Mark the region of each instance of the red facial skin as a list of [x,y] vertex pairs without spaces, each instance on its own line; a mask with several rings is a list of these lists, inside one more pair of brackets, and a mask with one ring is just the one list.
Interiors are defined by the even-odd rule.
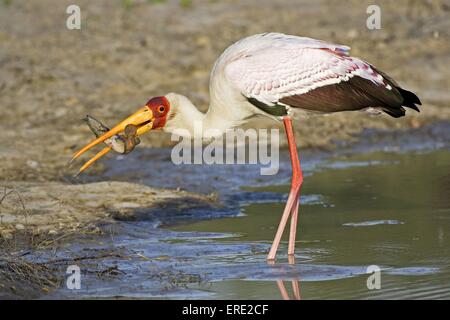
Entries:
[[170,109],[170,104],[168,100],[163,96],[158,96],[160,97],[155,97],[149,100],[146,105],[152,110],[154,118],[153,121],[153,129],[158,129],[162,128],[166,124],[167,118],[168,113]]

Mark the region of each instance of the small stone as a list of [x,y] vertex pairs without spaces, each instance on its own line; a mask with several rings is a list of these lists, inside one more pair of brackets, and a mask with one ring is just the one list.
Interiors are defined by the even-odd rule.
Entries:
[[419,119],[414,117],[415,118],[411,118],[410,120],[410,124],[411,128],[417,128],[421,126],[421,123]]
[[77,98],[75,97],[68,97],[70,98],[66,99],[65,104],[67,106],[73,106],[77,104],[79,102]]
[[119,202],[121,203],[117,203],[113,206],[118,209],[132,209],[139,208],[140,206],[139,204],[131,202]]
[[347,34],[348,38],[353,39],[357,38],[359,35],[359,34],[358,30],[354,29],[350,30]]
[[15,227],[17,230],[24,230],[25,228],[23,224],[16,224]]
[[57,231],[53,229],[52,229],[48,231],[48,234],[52,235],[56,235],[57,233]]
[[203,47],[211,46],[210,45],[211,41],[210,40],[207,36],[199,36],[196,40],[197,45]]
[[27,166],[28,166],[33,169],[37,169],[39,167],[39,163],[37,161],[31,160],[27,160],[26,162]]

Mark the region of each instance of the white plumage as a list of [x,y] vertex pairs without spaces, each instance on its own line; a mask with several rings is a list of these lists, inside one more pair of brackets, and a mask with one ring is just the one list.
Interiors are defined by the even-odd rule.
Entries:
[[214,78],[216,68],[224,71],[228,78],[243,95],[256,99],[266,104],[271,105],[278,103],[283,97],[302,94],[323,86],[339,83],[357,75],[374,83],[381,86],[386,85],[383,81],[383,77],[374,71],[369,64],[359,59],[348,56],[350,48],[346,46],[332,44],[309,38],[292,36],[276,33],[269,33],[252,36],[241,40],[228,48],[220,57],[213,72]]
[[[404,115],[402,105],[404,98],[393,80],[382,74],[371,65],[363,60],[349,56],[350,47],[308,38],[276,33],[266,33],[247,37],[235,43],[226,49],[217,60],[212,70],[210,80],[210,105],[206,114],[200,113],[187,97],[172,93],[166,95],[176,112],[163,130],[170,132],[182,128],[191,135],[195,135],[192,125],[194,119],[201,122],[206,131],[213,128],[217,135],[234,126],[238,126],[253,116],[259,114],[274,118],[287,114],[292,108],[312,112],[331,112],[351,110],[382,110],[396,117]],[[272,106],[286,106],[286,113],[274,113]],[[305,96],[310,93],[314,96]],[[318,89],[328,90],[322,92]]]

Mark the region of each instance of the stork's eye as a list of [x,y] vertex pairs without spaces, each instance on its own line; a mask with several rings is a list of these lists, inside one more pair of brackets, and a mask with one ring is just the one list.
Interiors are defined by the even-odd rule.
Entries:
[[165,111],[165,107],[163,106],[159,106],[158,109],[159,112],[162,113]]

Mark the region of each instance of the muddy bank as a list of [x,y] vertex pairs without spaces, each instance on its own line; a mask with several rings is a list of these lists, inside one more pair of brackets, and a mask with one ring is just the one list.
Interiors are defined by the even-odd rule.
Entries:
[[134,220],[139,211],[144,209],[148,212],[153,209],[163,212],[169,207],[171,211],[183,212],[184,210],[211,205],[214,199],[210,197],[181,191],[157,189],[138,184],[114,181],[74,185],[52,182],[47,183],[15,182],[3,183],[0,198],[0,236],[7,240],[21,236],[16,234],[29,235],[27,240],[37,245],[45,234],[50,240],[72,234],[101,233],[98,224],[112,223],[116,220]]

